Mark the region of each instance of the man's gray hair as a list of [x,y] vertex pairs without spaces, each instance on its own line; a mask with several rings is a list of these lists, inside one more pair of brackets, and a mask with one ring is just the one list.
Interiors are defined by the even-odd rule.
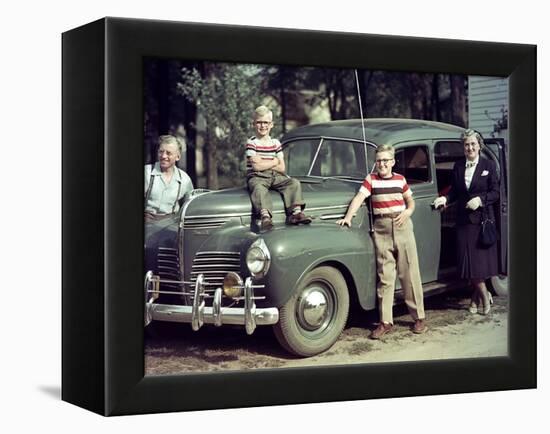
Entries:
[[159,135],[158,145],[159,147],[164,144],[172,144],[176,146],[177,151],[181,154],[181,147],[179,142],[175,136],[171,135],[161,135],[160,137]]

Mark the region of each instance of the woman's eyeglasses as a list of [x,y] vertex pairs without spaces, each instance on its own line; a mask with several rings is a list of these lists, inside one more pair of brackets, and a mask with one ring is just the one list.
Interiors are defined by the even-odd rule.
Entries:
[[392,161],[393,161],[393,157],[392,159],[378,159],[376,160],[376,164],[387,164]]

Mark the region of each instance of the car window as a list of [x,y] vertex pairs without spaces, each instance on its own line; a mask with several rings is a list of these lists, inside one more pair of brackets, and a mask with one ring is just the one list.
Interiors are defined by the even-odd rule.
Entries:
[[[284,149],[287,172],[290,176],[302,176],[306,175],[328,177],[341,177],[363,179],[367,173],[367,164],[365,152],[365,144],[360,142],[323,138],[325,139],[308,139],[296,140],[286,144]],[[374,151],[372,146],[368,146],[369,159],[374,160]]]
[[453,167],[455,162],[460,159],[464,157],[464,150],[463,146],[461,142],[457,140],[458,141],[441,141],[436,143],[434,149],[434,153],[436,168],[436,170],[449,170]]
[[426,145],[416,145],[399,149],[395,151],[395,165],[393,171],[404,176],[409,184],[427,183],[431,181],[430,167],[429,163],[428,150]]
[[455,162],[463,158],[464,158],[464,150],[462,142],[459,139],[454,141],[441,141],[436,143],[434,147],[434,153],[437,187],[440,195],[446,195],[450,190],[452,179],[452,170]]
[[366,176],[365,146],[363,143],[331,139],[324,139],[315,163],[312,168],[312,175],[327,177],[347,177],[362,178]]
[[286,170],[288,175],[293,176],[304,176],[308,175],[311,164],[319,148],[320,138],[314,139],[306,139],[293,141],[285,145],[284,151]]

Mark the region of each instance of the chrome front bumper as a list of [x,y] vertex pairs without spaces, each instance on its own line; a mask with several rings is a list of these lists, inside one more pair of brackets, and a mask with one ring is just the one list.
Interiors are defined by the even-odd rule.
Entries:
[[[224,324],[244,325],[248,335],[253,333],[257,325],[271,325],[277,323],[279,319],[279,312],[277,308],[256,308],[255,300],[262,298],[254,296],[254,288],[263,287],[263,285],[253,285],[251,277],[247,278],[243,286],[244,292],[243,296],[237,298],[244,301],[244,307],[222,307],[222,288],[217,288],[213,296],[206,293],[204,289],[205,285],[204,278],[202,274],[197,277],[193,293],[169,291],[159,291],[160,282],[184,284],[189,282],[161,280],[150,271],[145,275],[145,327],[153,320],[173,322],[190,323],[193,330],[197,331],[205,324],[213,324],[218,327]],[[153,303],[159,293],[176,294],[190,297],[193,305],[170,305]],[[212,298],[212,306],[206,308],[204,300]]]

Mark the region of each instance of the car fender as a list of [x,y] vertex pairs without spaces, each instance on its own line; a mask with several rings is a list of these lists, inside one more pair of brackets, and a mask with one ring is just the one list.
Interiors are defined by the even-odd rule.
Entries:
[[373,242],[371,236],[365,228],[354,227],[354,228],[341,227],[332,221],[324,223],[316,223],[306,226],[290,226],[282,227],[261,235],[265,242],[271,254],[271,263],[267,275],[259,281],[266,285],[265,292],[268,297],[269,303],[277,307],[284,305],[292,295],[303,277],[311,270],[323,264],[331,265],[340,270],[346,279],[351,294],[354,290],[362,307],[366,309],[371,309],[375,306],[376,298],[375,290],[376,274],[376,269]]

